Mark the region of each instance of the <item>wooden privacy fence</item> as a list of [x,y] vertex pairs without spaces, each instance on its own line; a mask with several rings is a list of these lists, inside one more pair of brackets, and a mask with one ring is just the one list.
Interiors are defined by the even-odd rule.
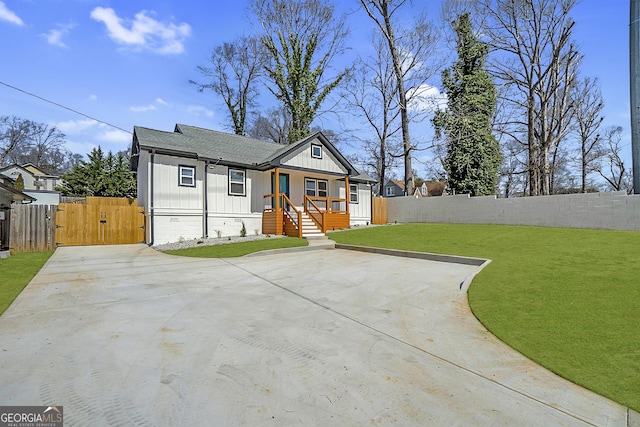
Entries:
[[59,205],[56,217],[56,242],[58,246],[96,245],[111,244],[121,244],[144,243],[144,207],[138,207],[136,202],[129,199],[87,197],[87,204],[65,203]]
[[47,205],[15,204],[11,205],[10,213],[11,217],[9,235],[10,233],[9,244],[11,251],[23,252],[53,250],[56,248],[55,231],[56,215],[57,205]]
[[136,199],[117,198],[87,197],[86,200],[78,200],[73,203],[63,203],[56,205],[11,204],[10,236],[9,243],[11,251],[18,252],[53,250],[58,246],[116,244],[144,243],[144,208],[138,207]]
[[385,224],[388,222],[387,211],[387,199],[382,197],[372,197],[372,224]]

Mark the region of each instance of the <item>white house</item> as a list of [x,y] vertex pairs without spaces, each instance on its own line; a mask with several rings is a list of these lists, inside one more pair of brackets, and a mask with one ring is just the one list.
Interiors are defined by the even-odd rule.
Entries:
[[56,191],[55,187],[61,184],[62,180],[59,176],[48,174],[38,167],[30,163],[22,165],[14,164],[0,168],[0,174],[10,178],[14,181],[20,176],[22,176],[24,188],[22,192],[30,196],[34,199],[33,204],[57,205],[60,201],[60,192]]
[[173,133],[134,126],[132,149],[132,170],[137,172],[138,205],[145,207],[147,244],[159,244],[186,239],[239,235],[244,224],[247,234],[283,234],[304,237],[334,229],[340,229],[371,222],[371,185],[375,180],[356,169],[321,132],[289,145],[281,145],[255,139],[185,125],[177,124]]

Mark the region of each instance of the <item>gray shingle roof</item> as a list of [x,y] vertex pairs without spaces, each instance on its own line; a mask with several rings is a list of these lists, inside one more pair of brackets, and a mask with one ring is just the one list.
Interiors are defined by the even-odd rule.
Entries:
[[[177,123],[175,132],[160,131],[142,127],[134,126],[134,138],[142,148],[191,157],[232,165],[242,165],[247,167],[267,170],[274,166],[272,162],[318,135],[306,138],[290,145],[282,145],[238,135],[225,133]],[[366,182],[374,182],[374,180],[352,166],[332,145],[331,147],[348,169],[353,171],[351,175],[355,179]],[[324,137],[326,143],[330,144]]]

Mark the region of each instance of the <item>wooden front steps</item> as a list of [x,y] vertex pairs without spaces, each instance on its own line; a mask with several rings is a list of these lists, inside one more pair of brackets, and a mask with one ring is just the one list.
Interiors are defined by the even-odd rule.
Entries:
[[295,207],[301,212],[302,224],[302,237],[306,239],[326,239],[326,235],[319,229],[315,223],[307,214],[302,207]]

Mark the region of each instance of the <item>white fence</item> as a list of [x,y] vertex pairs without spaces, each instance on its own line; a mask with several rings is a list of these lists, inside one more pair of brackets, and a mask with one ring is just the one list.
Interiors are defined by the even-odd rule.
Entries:
[[617,230],[640,230],[640,195],[628,195],[624,192],[576,194],[499,199],[494,196],[480,197],[470,197],[466,195],[420,198],[408,197],[388,198],[388,221],[407,223],[412,222],[435,223],[469,223],[543,226],[554,227],[610,229]]

